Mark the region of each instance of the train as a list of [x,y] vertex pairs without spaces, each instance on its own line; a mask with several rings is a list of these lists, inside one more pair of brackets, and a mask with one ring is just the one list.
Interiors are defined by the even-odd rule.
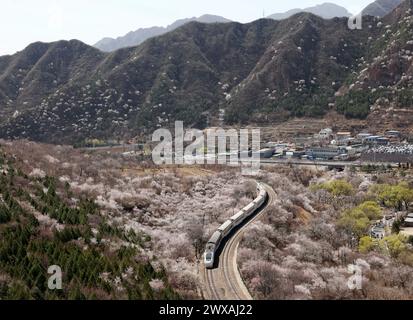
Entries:
[[206,249],[204,255],[204,264],[207,269],[213,269],[215,263],[216,253],[220,247],[223,240],[237,227],[241,224],[253,214],[264,204],[267,199],[268,195],[265,189],[261,183],[257,183],[257,191],[258,195],[256,199],[251,203],[229,219],[222,225],[214,233],[206,245]]

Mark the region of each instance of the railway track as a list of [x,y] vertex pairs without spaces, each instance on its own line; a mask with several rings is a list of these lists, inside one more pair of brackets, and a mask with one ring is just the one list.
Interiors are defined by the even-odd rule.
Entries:
[[221,250],[218,263],[217,268],[210,270],[202,266],[203,285],[202,288],[204,298],[208,300],[253,300],[253,299],[243,281],[238,268],[237,259],[237,254],[239,245],[243,237],[246,228],[267,213],[268,207],[274,202],[276,195],[272,188],[267,185],[263,185],[268,195],[268,199],[261,209],[256,212],[253,217],[243,224],[221,244]]

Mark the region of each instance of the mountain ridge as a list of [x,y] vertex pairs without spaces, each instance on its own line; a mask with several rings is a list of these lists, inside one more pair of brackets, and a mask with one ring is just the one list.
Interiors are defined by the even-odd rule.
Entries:
[[306,8],[302,9],[297,8],[289,10],[283,13],[276,13],[267,17],[275,20],[281,20],[286,19],[298,13],[307,12],[321,17],[325,19],[331,19],[337,17],[350,17],[351,15],[349,11],[345,8],[341,6],[337,5],[333,3],[326,2],[326,3],[321,4]]
[[[129,32],[125,35],[116,38],[106,37],[97,42],[93,46],[105,52],[112,52],[122,48],[133,47],[138,45],[151,38],[162,35],[193,21],[204,23],[227,23],[232,21],[216,15],[205,14],[199,17],[195,17],[178,20],[166,27],[155,26],[147,28],[142,28]],[[349,17],[353,15],[345,8],[330,2],[327,2],[303,9],[296,8],[289,10],[283,13],[275,13],[266,18],[277,20],[284,20],[296,14],[305,12],[314,14],[324,19],[331,19],[339,17]],[[377,0],[369,5],[362,11],[363,15],[367,15],[383,17],[390,12],[402,2],[402,0]]]

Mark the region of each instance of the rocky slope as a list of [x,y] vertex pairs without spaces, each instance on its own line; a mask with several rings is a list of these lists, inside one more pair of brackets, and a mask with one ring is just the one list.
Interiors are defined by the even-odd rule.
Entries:
[[413,2],[409,0],[405,2],[389,15],[377,22],[376,28],[383,29],[378,38],[369,37],[368,41],[373,43],[367,55],[360,60],[359,69],[339,91],[338,110],[343,109],[344,113],[350,116],[357,114],[368,115],[368,120],[379,124],[384,128],[388,127],[401,128],[409,126],[413,123],[413,71]]

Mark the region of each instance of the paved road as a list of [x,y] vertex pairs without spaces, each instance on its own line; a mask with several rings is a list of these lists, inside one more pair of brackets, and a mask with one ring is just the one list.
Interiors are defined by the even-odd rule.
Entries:
[[276,195],[273,189],[267,185],[264,185],[269,197],[267,202],[261,210],[257,212],[253,218],[241,226],[240,226],[238,230],[231,234],[226,242],[221,245],[222,250],[219,257],[218,268],[211,270],[209,270],[202,266],[202,276],[203,284],[202,289],[204,298],[208,300],[253,300],[244,283],[239,272],[237,262],[237,253],[239,245],[245,232],[245,228],[267,213],[269,207],[275,200]]

